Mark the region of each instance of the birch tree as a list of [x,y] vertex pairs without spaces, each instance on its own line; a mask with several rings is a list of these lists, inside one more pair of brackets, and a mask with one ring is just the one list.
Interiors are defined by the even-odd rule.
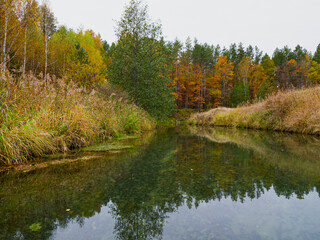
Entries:
[[44,73],[44,77],[45,79],[47,74],[48,60],[48,42],[50,37],[56,30],[56,20],[53,13],[50,8],[48,3],[46,2],[44,2],[40,7],[40,17],[41,21],[40,22],[40,26],[44,36],[45,48],[45,54]]

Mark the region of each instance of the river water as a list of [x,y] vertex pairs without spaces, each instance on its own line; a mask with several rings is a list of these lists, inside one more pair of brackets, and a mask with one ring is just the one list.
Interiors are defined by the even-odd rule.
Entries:
[[320,239],[320,139],[316,137],[297,135],[228,129],[171,129],[149,134],[140,139],[120,140],[118,144],[128,146],[124,151],[100,151],[86,150],[67,156],[58,156],[57,159],[86,159],[30,171],[3,172],[0,176],[0,239],[51,239],[64,240],[111,239],[136,240],[153,239],[291,239]]

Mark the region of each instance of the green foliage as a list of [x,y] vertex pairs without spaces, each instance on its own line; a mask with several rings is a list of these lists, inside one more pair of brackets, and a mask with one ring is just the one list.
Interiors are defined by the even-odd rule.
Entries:
[[70,30],[63,26],[61,26],[57,32],[53,34],[49,41],[50,49],[53,49],[50,55],[50,62],[54,62],[50,66],[49,70],[58,77],[66,77],[70,80],[71,79],[78,84],[87,87],[99,84],[103,84],[106,77],[106,69],[108,64],[109,58],[104,51],[103,44],[99,36],[95,35],[92,31],[88,31],[75,33],[74,31]]
[[287,46],[283,47],[282,49],[276,48],[276,49],[273,54],[273,60],[276,66],[281,66],[292,59],[293,59],[299,62],[300,61],[305,60],[306,54],[308,53],[306,49],[304,49],[299,45],[297,45],[293,51]]
[[306,55],[308,54],[307,50],[302,48],[300,45],[297,45],[294,50],[293,52],[294,56],[294,59],[298,62],[299,62],[306,59]]
[[276,49],[273,54],[273,59],[272,59],[274,62],[276,66],[280,66],[284,64],[287,60],[288,61],[287,57],[285,55],[280,49],[276,48]]
[[313,60],[320,64],[320,43],[317,47],[316,51],[313,57]]
[[195,39],[195,44],[193,48],[191,56],[193,64],[194,63],[198,63],[202,68],[207,69],[211,67],[213,63],[213,46],[209,46],[208,44],[199,44]]
[[146,110],[154,117],[158,119],[162,119],[171,116],[174,109],[174,98],[170,94],[171,90],[168,86],[170,81],[168,77],[169,72],[167,66],[168,53],[165,43],[161,38],[161,26],[148,20],[147,7],[143,6],[141,2],[132,0],[126,9],[122,18],[118,23],[117,32],[118,42],[113,52],[113,58],[109,70],[110,81],[121,86],[134,99],[137,104]]
[[248,84],[239,84],[235,86],[234,86],[232,90],[231,101],[231,106],[235,107],[242,103],[247,102],[250,98],[250,93]]
[[320,63],[316,62],[317,61],[312,61],[311,66],[308,71],[307,73],[307,77],[310,79],[313,84],[319,84],[320,82]]
[[273,87],[268,83],[263,83],[260,87],[256,96],[256,98],[260,99],[264,99],[269,96],[272,92],[273,91]]
[[138,115],[137,117],[137,113],[133,112],[134,113],[131,113],[127,116],[126,117],[124,120],[124,125],[123,127],[125,132],[129,134],[135,133],[134,132],[137,127],[137,124],[139,120]]

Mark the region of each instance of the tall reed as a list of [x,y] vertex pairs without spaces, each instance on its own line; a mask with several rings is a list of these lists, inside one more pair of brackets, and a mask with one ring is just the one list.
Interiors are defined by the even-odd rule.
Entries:
[[137,133],[153,128],[155,124],[154,120],[146,113],[129,100],[125,93],[109,85],[93,89],[80,88],[72,82],[65,79],[49,78],[45,81],[30,74],[23,79],[14,77],[6,73],[0,76],[0,164],[14,164],[23,162],[35,157],[40,157],[47,153],[67,151],[118,135]]

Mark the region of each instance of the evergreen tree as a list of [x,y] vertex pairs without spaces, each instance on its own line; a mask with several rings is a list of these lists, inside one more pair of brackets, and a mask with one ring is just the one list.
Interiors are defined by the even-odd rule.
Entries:
[[187,63],[191,63],[191,59],[193,48],[192,44],[191,39],[189,36],[186,40],[185,45],[185,50],[183,54],[183,58],[187,59],[190,61]]
[[317,49],[313,57],[313,61],[317,61],[315,62],[320,63],[320,43],[317,47]]
[[304,49],[299,45],[298,44],[293,52],[294,54],[294,59],[298,62],[299,62],[306,59],[306,57],[307,53],[308,53],[306,49]]
[[219,44],[215,47],[214,46],[213,57],[213,64],[216,64],[218,61],[221,55],[221,48]]
[[213,63],[213,47],[208,45],[207,43],[203,44],[195,43],[192,53],[192,62],[194,63],[198,63],[201,67],[202,68],[207,69],[211,67]]
[[273,54],[273,58],[272,59],[274,62],[276,66],[281,66],[287,61],[288,61],[287,57],[285,55],[282,50],[281,50],[278,48],[276,48]]
[[171,89],[168,87],[169,83],[169,74],[167,64],[169,55],[165,43],[162,38],[161,25],[153,22],[149,19],[147,11],[147,6],[136,0],[132,0],[126,8],[122,17],[118,24],[116,32],[118,39],[117,45],[113,52],[113,58],[109,70],[109,75],[111,82],[119,85],[130,94],[137,104],[149,112],[153,116],[158,119],[162,119],[168,117],[173,113],[174,107],[174,98],[170,93]]
[[252,46],[253,45],[249,45],[246,49],[245,56],[248,57],[252,59],[254,59],[254,50]]
[[245,49],[244,48],[243,43],[239,43],[237,51],[237,55],[236,59],[234,63],[236,65],[238,65],[246,55]]
[[250,93],[248,84],[243,84],[242,82],[241,84],[235,85],[232,90],[231,99],[231,106],[234,107],[235,107],[240,104],[248,101],[250,97]]
[[260,64],[261,60],[262,60],[262,56],[263,52],[259,50],[259,49],[256,45],[255,47],[255,52],[254,63],[256,64]]
[[234,44],[231,44],[229,48],[228,55],[229,53],[228,60],[229,60],[233,63],[236,64],[237,58],[237,46],[234,42]]

